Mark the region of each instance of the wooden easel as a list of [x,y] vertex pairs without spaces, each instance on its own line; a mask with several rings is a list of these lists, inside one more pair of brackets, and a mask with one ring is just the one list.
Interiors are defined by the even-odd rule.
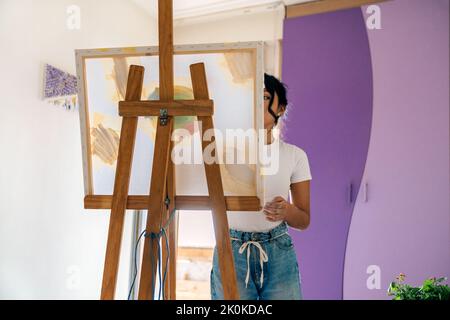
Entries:
[[[260,203],[258,197],[244,196],[224,196],[219,163],[204,164],[209,196],[176,196],[174,165],[170,158],[172,146],[171,136],[175,116],[197,116],[202,123],[201,130],[213,129],[213,101],[209,99],[208,87],[203,63],[191,65],[190,70],[194,96],[194,100],[174,100],[173,59],[173,13],[172,0],[159,0],[159,53],[160,101],[140,101],[143,83],[144,70],[142,66],[132,65],[129,70],[125,101],[119,102],[119,115],[123,117],[121,130],[113,196],[90,195],[85,197],[85,208],[98,209],[110,208],[111,212],[101,294],[101,299],[114,299],[115,293],[123,228],[126,209],[148,209],[146,232],[159,233],[162,225],[169,219],[169,213],[175,209],[212,210],[215,235],[225,299],[239,299],[236,283],[236,278],[228,226],[227,211],[260,211]],[[149,196],[128,196],[134,147],[139,116],[158,116],[152,172]],[[145,238],[138,299],[153,299],[152,279],[156,279],[157,263],[159,256],[157,252],[157,239]],[[175,299],[176,277],[176,221],[172,221],[168,231],[170,253],[167,279],[164,299]],[[168,254],[163,246],[163,264]],[[210,142],[202,140],[203,151]],[[167,207],[167,197],[170,201]]]

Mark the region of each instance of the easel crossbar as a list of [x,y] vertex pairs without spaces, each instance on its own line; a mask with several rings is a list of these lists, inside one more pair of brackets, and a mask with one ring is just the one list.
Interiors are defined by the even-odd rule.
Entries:
[[160,101],[119,101],[119,115],[125,117],[154,116],[160,116],[160,109],[167,109],[167,116],[211,116],[214,114],[213,101],[205,99],[203,100],[190,100]]
[[[227,211],[260,211],[261,209],[259,197],[254,196],[226,196],[225,199]],[[189,196],[177,195],[175,198],[175,208],[178,210],[211,210],[211,205],[209,196]],[[84,198],[84,209],[110,209],[112,202],[112,195],[89,195]],[[126,209],[133,210],[147,210],[150,196],[146,195],[128,195],[126,205]]]

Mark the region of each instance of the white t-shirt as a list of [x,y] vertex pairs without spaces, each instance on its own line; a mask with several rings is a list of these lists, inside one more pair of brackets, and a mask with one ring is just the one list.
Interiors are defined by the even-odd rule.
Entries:
[[[287,200],[289,195],[290,188],[290,184],[310,180],[312,179],[307,155],[305,151],[294,145],[283,142],[281,139],[278,139],[279,145],[279,165],[274,174],[264,174],[264,190],[266,202],[272,200],[275,196],[280,196]],[[248,232],[267,232],[282,223],[282,221],[273,222],[266,220],[266,216],[262,210],[258,212],[252,211],[239,211],[227,212],[229,227],[232,229]],[[276,157],[276,153],[270,153],[276,144],[263,145],[269,153]]]

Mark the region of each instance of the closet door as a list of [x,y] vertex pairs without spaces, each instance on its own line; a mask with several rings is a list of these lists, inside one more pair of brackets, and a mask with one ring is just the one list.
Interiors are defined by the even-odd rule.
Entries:
[[372,108],[372,75],[370,54],[365,23],[361,10],[357,8],[330,13],[287,19],[284,26],[282,73],[282,79],[288,86],[288,97],[290,104],[284,125],[283,135],[285,140],[304,149],[308,155],[312,174],[311,189],[311,225],[307,230],[299,232],[291,230],[297,253],[302,281],[304,299],[343,299],[343,282],[344,260],[348,232],[357,193],[360,185],[366,159],[371,126]]
[[406,283],[419,286],[428,277],[450,276],[449,153],[449,0],[398,0],[381,3],[382,29],[369,31],[369,38],[372,55],[374,74],[374,102],[373,125],[364,181],[368,186],[366,202],[362,191],[357,199],[349,235],[345,264],[344,299],[390,299],[386,293],[389,284],[401,272],[406,274]]

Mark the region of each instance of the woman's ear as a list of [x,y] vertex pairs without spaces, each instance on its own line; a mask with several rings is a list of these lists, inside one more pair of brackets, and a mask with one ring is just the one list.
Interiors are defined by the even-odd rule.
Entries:
[[282,116],[284,113],[286,109],[286,106],[282,105],[279,105],[279,109],[277,113],[277,116]]

